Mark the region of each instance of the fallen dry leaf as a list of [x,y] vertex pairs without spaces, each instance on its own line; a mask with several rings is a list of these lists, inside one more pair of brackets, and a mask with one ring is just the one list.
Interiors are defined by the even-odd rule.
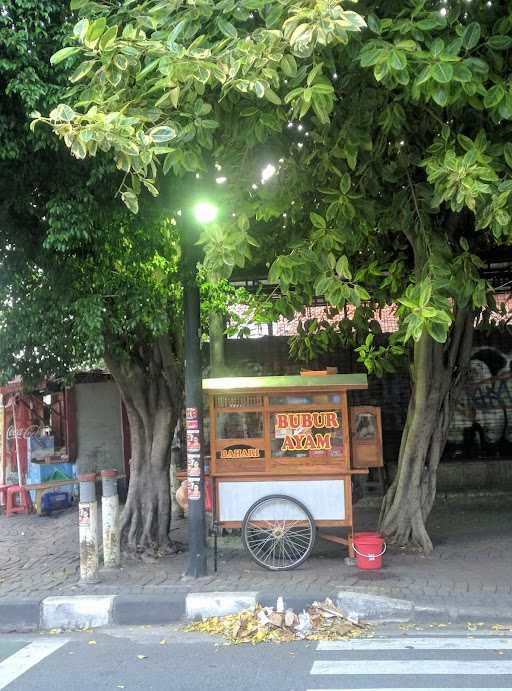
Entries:
[[162,639],[161,641],[160,639],[160,645],[165,645],[167,644],[167,640],[166,639]]
[[140,661],[141,660],[147,659],[147,656],[145,655],[137,655],[137,657]]
[[[222,617],[214,617],[190,624],[184,627],[184,631],[198,631],[214,635],[222,635],[228,644],[271,642],[287,642],[297,640],[333,640],[346,639],[370,634],[371,630],[365,626],[347,619],[331,600],[327,599],[323,603],[316,602],[299,616],[290,609],[285,612],[278,612],[277,608],[257,606],[239,613]],[[277,606],[282,606],[280,601]]]
[[88,640],[88,645],[96,645],[96,641],[94,640],[90,640],[89,642]]

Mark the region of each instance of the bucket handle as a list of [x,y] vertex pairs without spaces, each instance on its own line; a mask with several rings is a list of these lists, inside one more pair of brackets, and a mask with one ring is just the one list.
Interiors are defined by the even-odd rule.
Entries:
[[371,558],[374,559],[379,557],[383,555],[386,551],[387,547],[386,543],[384,543],[384,546],[382,551],[378,554],[365,554],[359,551],[356,547],[354,543],[352,543],[352,546],[357,555],[367,558]]

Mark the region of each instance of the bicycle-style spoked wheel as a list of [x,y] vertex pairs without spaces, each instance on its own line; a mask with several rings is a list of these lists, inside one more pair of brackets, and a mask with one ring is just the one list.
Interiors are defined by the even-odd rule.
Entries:
[[292,569],[303,563],[310,554],[314,546],[316,535],[316,529],[314,520],[307,508],[300,501],[284,495],[269,495],[258,500],[248,510],[242,525],[242,539],[245,547],[252,558],[261,566],[270,570],[283,570]]

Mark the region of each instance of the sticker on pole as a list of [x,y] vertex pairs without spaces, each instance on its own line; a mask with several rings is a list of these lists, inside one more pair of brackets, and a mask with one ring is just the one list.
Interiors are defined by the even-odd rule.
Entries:
[[189,407],[187,408],[186,409],[186,417],[187,421],[189,420],[193,420],[198,419],[198,408],[196,407]]
[[188,477],[200,477],[200,458],[199,454],[195,453],[187,453],[187,473]]
[[90,504],[81,504],[79,508],[79,526],[90,526]]
[[201,499],[200,484],[199,480],[195,481],[196,480],[192,480],[188,482],[188,500],[197,500]]
[[200,446],[199,431],[187,431],[187,452],[190,453],[190,452],[194,453],[200,451]]

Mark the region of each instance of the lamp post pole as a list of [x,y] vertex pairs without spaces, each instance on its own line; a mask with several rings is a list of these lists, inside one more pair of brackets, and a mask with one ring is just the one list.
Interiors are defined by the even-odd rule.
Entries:
[[200,346],[200,304],[199,291],[196,280],[197,272],[197,254],[195,247],[197,225],[191,217],[192,210],[187,208],[182,211],[182,248],[184,268],[184,309],[185,331],[185,389],[188,513],[188,532],[189,540],[188,564],[185,575],[197,578],[207,574],[206,524],[204,499],[205,495],[203,437],[202,374]]

